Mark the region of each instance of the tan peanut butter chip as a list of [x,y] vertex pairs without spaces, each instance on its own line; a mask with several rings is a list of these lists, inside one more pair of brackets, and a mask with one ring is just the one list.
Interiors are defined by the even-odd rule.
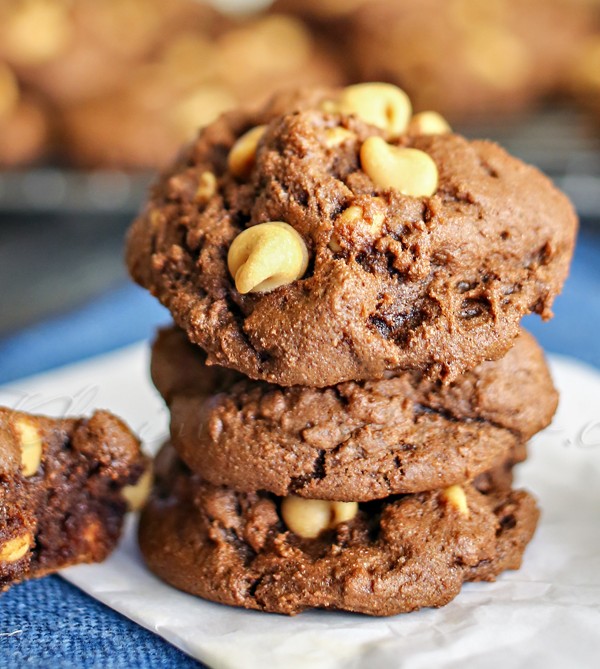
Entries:
[[130,511],[138,511],[144,506],[149,496],[153,482],[153,473],[151,468],[148,468],[142,475],[136,484],[125,486],[122,491],[122,494],[126,501]]
[[385,201],[379,197],[373,197],[368,205],[352,205],[343,211],[336,219],[334,223],[334,232],[329,243],[329,247],[335,252],[339,252],[342,248],[339,239],[340,234],[351,237],[358,231],[362,235],[371,239],[380,237],[385,219]]
[[267,222],[247,228],[233,240],[228,253],[228,268],[238,291],[243,294],[254,292],[269,292],[281,286],[289,284],[303,276],[308,266],[308,250],[302,237],[293,227],[283,222]]
[[42,454],[42,444],[41,437],[37,428],[32,424],[24,420],[18,420],[15,424],[15,428],[18,434],[21,451],[21,463],[23,475],[27,477],[34,475],[40,466]]
[[358,511],[358,504],[354,502],[336,502],[301,498],[296,496],[289,496],[282,499],[281,513],[286,526],[297,535],[304,538],[316,538],[322,531],[333,528],[340,523],[352,520]]
[[82,535],[86,543],[91,546],[97,544],[98,540],[102,533],[102,529],[99,522],[93,521],[86,526],[82,533]]
[[[313,44],[311,35],[303,22],[290,16],[279,14],[272,15],[261,17],[256,20],[227,31],[217,42],[217,65],[220,79],[234,86],[247,82],[249,72],[255,77],[274,77],[298,73],[302,67],[313,55]],[[244,67],[240,67],[240,63],[244,63]]]
[[7,562],[14,562],[24,557],[29,550],[31,545],[31,536],[28,534],[11,539],[0,547],[0,561]]
[[458,485],[452,485],[444,490],[442,493],[442,499],[450,506],[457,510],[459,514],[467,517],[470,515],[465,492],[462,486]]
[[412,112],[412,106],[409,98],[406,93],[399,88],[391,84],[381,83],[364,83],[351,86],[344,89],[337,104],[338,111],[345,114],[354,114],[365,122],[385,130],[392,137],[400,136],[406,131]]
[[450,133],[452,130],[445,118],[437,112],[433,111],[424,111],[414,115],[409,123],[408,130],[409,134],[422,135],[436,135]]
[[395,189],[406,195],[417,197],[425,197],[433,195],[437,189],[438,183],[438,172],[436,164],[428,154],[417,149],[397,147],[390,144],[380,137],[370,137],[363,143],[360,153],[361,164],[363,169],[377,187]]
[[235,143],[230,151],[228,159],[228,167],[230,172],[235,176],[241,178],[247,177],[251,171],[254,164],[257,147],[260,140],[265,131],[266,126],[260,125],[250,130],[241,136]]
[[335,225],[340,225],[354,227],[358,225],[366,225],[375,235],[381,232],[385,218],[385,212],[382,208],[386,205],[382,198],[377,197],[372,199],[371,206],[367,207],[357,205],[353,205],[344,210],[336,220]]
[[464,31],[472,31],[476,26],[477,28],[488,25],[499,25],[506,22],[507,16],[511,11],[510,4],[503,0],[487,0],[483,2],[480,0],[448,0],[449,17],[452,24]]
[[328,128],[325,132],[325,145],[329,148],[337,147],[347,141],[353,140],[356,136],[352,131],[342,127],[335,127],[333,128]]
[[216,192],[217,184],[216,176],[211,171],[205,171],[200,176],[198,186],[195,197],[195,201],[198,203],[203,204],[207,202],[213,197]]
[[200,85],[214,77],[216,70],[216,57],[214,44],[207,37],[196,33],[180,35],[174,38],[172,43],[168,44],[161,58],[160,73],[172,77],[177,83],[181,82],[184,86],[187,81],[193,85]]

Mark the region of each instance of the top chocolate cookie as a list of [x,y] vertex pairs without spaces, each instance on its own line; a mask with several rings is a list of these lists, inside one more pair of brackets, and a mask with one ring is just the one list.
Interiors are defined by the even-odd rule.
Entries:
[[525,165],[489,141],[469,141],[448,131],[439,117],[411,117],[410,103],[401,90],[389,85],[364,84],[340,90],[310,90],[276,96],[264,109],[230,112],[205,129],[155,185],[148,207],[135,223],[128,238],[127,261],[133,277],[165,303],[190,339],[208,352],[208,361],[238,370],[250,377],[284,385],[328,386],[342,381],[379,378],[386,370],[425,369],[431,377],[451,379],[484,360],[498,358],[510,348],[523,316],[534,311],[546,319],[567,274],[578,221],[568,200],[535,168]]

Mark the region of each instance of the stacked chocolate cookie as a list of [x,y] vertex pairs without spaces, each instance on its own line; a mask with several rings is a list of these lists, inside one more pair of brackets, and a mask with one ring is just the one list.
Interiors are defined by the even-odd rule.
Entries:
[[156,460],[156,487],[140,521],[140,547],[151,570],[176,587],[221,603],[291,614],[313,606],[385,615],[448,603],[465,581],[491,580],[505,569],[517,568],[537,522],[536,504],[528,493],[512,489],[512,467],[525,458],[527,441],[550,422],[558,401],[541,351],[531,336],[519,330],[521,317],[534,311],[546,318],[567,274],[577,226],[571,204],[545,177],[490,143],[454,136],[442,118],[432,112],[413,116],[407,95],[391,85],[364,84],[340,90],[307,90],[278,95],[263,109],[233,111],[206,128],[155,186],[149,204],[130,232],[127,255],[132,276],[168,306],[178,327],[160,333],[153,350],[152,377],[171,410],[171,439]]

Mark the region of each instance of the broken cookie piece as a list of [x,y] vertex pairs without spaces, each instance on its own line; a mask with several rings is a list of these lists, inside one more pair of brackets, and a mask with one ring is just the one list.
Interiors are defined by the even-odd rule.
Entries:
[[141,479],[148,466],[137,439],[123,422],[106,411],[98,411],[90,418],[56,419],[32,415],[0,407],[0,590],[5,590],[12,585],[25,579],[39,577],[74,564],[103,561],[115,547],[120,536],[124,516],[129,507],[127,492]]

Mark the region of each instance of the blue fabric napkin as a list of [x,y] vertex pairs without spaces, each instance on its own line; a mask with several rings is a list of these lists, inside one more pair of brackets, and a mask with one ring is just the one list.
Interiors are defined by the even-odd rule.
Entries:
[[116,613],[56,576],[52,576],[41,580],[26,582],[0,596],[0,668],[7,669],[170,669],[176,668],[190,669],[204,666],[150,632]]

